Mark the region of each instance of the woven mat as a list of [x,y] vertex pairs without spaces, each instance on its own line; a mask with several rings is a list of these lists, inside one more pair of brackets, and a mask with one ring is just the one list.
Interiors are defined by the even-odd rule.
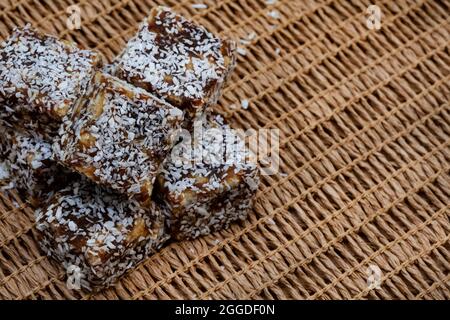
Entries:
[[[239,56],[239,64],[216,110],[231,117],[234,126],[244,128],[279,128],[281,167],[278,175],[264,177],[256,205],[248,221],[224,231],[196,241],[172,244],[125,276],[117,286],[94,296],[66,289],[63,271],[54,263],[42,255],[37,245],[32,210],[13,192],[2,195],[0,203],[0,297],[16,299],[210,299],[316,299],[450,298],[450,175],[450,108],[449,1],[375,1],[382,13],[380,30],[368,28],[366,10],[372,1],[322,0],[279,0],[272,4],[265,0],[228,0],[178,1],[128,0],[80,1],[82,29],[70,31],[66,28],[67,8],[74,0],[0,0],[0,37],[5,39],[14,26],[29,22],[43,30],[100,50],[110,59],[118,53],[135,31],[138,24],[154,5],[168,5],[219,34],[242,39],[251,38],[251,45],[245,45],[247,54]],[[242,100],[249,100],[249,109],[237,108],[230,110],[230,105],[240,106]],[[368,286],[377,274],[380,285],[378,289]],[[192,8],[192,3],[207,4],[207,9]]]

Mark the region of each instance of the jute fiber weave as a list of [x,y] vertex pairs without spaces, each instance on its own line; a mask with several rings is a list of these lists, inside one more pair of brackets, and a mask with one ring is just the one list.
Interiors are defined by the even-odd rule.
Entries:
[[[247,129],[280,129],[280,168],[278,174],[263,177],[256,204],[248,220],[229,229],[195,241],[171,244],[124,277],[117,286],[95,295],[67,289],[63,269],[42,254],[38,247],[32,209],[14,191],[1,194],[0,209],[0,298],[7,299],[357,299],[450,299],[450,49],[449,0],[408,1],[330,0],[201,0],[100,0],[0,0],[0,38],[6,38],[14,26],[30,23],[42,30],[99,50],[110,60],[119,53],[151,8],[157,5],[169,6],[218,34],[244,40],[236,69],[216,110],[230,118],[233,127]],[[81,10],[81,30],[67,28],[67,8],[76,3]],[[376,3],[381,13],[381,29],[371,28],[367,7]],[[377,289],[369,285],[376,275],[380,284]],[[205,3],[207,9],[191,5]]]

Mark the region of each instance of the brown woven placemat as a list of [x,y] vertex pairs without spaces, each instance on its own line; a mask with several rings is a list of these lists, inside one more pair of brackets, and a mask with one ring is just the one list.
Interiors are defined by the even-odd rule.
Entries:
[[[29,22],[43,30],[100,50],[110,59],[119,52],[151,7],[158,5],[171,6],[217,33],[241,39],[251,39],[227,88],[217,110],[230,116],[235,128],[280,128],[280,174],[264,177],[256,205],[247,222],[222,232],[190,242],[172,244],[130,273],[115,287],[94,296],[66,289],[63,271],[54,263],[42,255],[36,244],[32,210],[13,193],[0,195],[0,298],[25,299],[97,298],[102,299],[224,299],[247,298],[255,299],[416,298],[450,299],[450,147],[450,51],[449,0],[409,1],[375,1],[382,13],[381,30],[368,28],[366,11],[372,0],[279,0],[272,4],[265,0],[157,0],[128,0],[76,1],[81,9],[82,29],[70,31],[66,28],[67,7],[76,2],[72,0],[0,0],[0,38],[6,38],[13,27]],[[368,287],[369,270],[376,270],[381,284],[378,289]],[[249,109],[230,109],[230,105],[240,106],[242,100],[249,100]],[[192,8],[193,3],[206,3],[207,9]]]

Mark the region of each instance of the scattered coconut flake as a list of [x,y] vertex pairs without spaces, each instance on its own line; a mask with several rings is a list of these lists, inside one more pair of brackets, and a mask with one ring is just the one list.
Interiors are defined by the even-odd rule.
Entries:
[[206,9],[209,7],[205,4],[201,3],[196,3],[198,4],[193,4],[190,6],[194,9]]
[[241,105],[243,109],[247,109],[249,106],[249,101],[247,100],[242,100],[241,103]]
[[243,56],[245,56],[247,53],[246,49],[239,47],[237,49],[237,53]]
[[256,33],[255,32],[251,32],[248,36],[247,39],[250,40],[254,40],[256,37]]
[[274,19],[280,19],[281,17],[280,12],[276,10],[271,10],[273,11],[268,12],[268,16]]
[[280,54],[281,50],[280,48],[276,48],[275,50],[275,54],[278,55]]
[[248,45],[251,44],[252,40],[254,40],[256,38],[256,34],[257,33],[253,32],[249,34],[248,35],[245,39],[242,39],[241,38],[240,43],[244,45]]
[[266,4],[268,5],[272,5],[276,4],[278,0],[266,0]]
[[[124,194],[146,196],[151,193],[152,181],[156,177],[158,168],[172,147],[172,140],[180,126],[183,116],[182,112],[158,99],[141,89],[133,87],[108,75],[98,74],[92,83],[95,90],[89,98],[96,102],[96,97],[103,94],[101,113],[95,116],[91,113],[84,113],[71,117],[66,117],[61,129],[63,133],[54,142],[54,157],[67,166],[85,175],[85,168],[92,168],[92,172],[87,177]],[[96,142],[86,153],[79,133],[82,129],[90,139]],[[73,165],[74,162],[82,164],[82,168]]]

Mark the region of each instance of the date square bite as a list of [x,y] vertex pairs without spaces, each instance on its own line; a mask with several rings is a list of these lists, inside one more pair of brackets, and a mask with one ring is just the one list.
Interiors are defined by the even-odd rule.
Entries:
[[149,17],[142,23],[136,36],[129,41],[125,49],[114,62],[113,73],[120,78],[159,96],[185,112],[188,121],[193,120],[195,115],[203,112],[211,105],[215,104],[219,98],[221,89],[236,64],[235,50],[237,45],[231,40],[221,40],[205,29],[164,7],[158,7],[153,9]]
[[37,228],[40,232],[40,244],[44,252],[49,256],[62,263],[68,275],[74,277],[72,285],[89,290],[96,291],[114,284],[119,277],[162,247],[168,236],[165,230],[164,217],[156,206],[142,207],[138,202],[110,192],[92,183],[80,181],[56,194],[42,209],[36,211]]
[[59,40],[55,37],[43,34],[28,25],[22,28],[16,28],[11,35],[0,47],[0,101],[5,106],[11,107],[17,114],[28,113],[41,117],[43,121],[51,122],[51,119],[58,121],[72,110],[85,90],[96,69],[102,65],[102,56],[94,51],[81,49],[73,43]]
[[136,88],[114,77],[97,72],[93,80],[92,91],[84,100],[73,114],[65,119],[53,147],[56,159],[65,166],[78,172],[99,184],[142,201],[149,200],[157,172],[162,162],[171,149],[183,119],[183,114],[180,110],[158,99],[140,88]]

